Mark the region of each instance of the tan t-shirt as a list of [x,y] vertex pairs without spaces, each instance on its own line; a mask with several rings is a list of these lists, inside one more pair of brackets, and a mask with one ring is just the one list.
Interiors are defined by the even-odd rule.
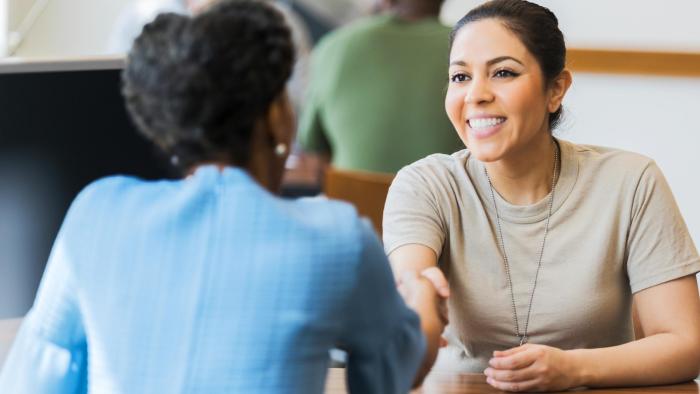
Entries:
[[[667,183],[654,161],[641,155],[608,148],[578,145],[561,140],[561,171],[555,190],[551,220],[528,328],[529,342],[549,345],[564,349],[605,347],[624,343],[634,339],[631,318],[631,295],[640,290],[700,271],[700,259]],[[388,254],[402,245],[422,244],[436,251],[439,266],[446,274],[452,290],[449,306],[450,326],[445,330],[449,345],[441,351],[436,367],[482,373],[493,351],[517,346],[514,317],[504,264],[498,243],[495,213],[483,164],[464,150],[451,155],[432,155],[400,170],[391,186],[386,203],[383,222],[385,250]],[[511,205],[496,193],[506,251],[509,259],[520,330],[524,327],[548,210],[548,196],[532,206]]]

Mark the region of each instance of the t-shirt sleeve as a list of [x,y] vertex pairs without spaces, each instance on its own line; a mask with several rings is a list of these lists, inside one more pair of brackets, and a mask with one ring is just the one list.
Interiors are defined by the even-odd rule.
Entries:
[[657,165],[651,161],[644,170],[639,180],[633,201],[631,223],[627,241],[627,270],[633,294],[647,288],[700,271],[700,258],[667,182]]
[[431,174],[424,174],[412,166],[403,168],[396,176],[390,187],[385,204],[383,218],[383,238],[385,251],[388,255],[398,247],[409,244],[420,244],[428,247],[435,251],[436,255],[440,256],[446,237],[445,225],[440,212],[439,203],[431,182],[427,179]]
[[356,284],[350,299],[350,304],[346,312],[346,322],[339,347],[348,352],[347,375],[349,393],[407,393],[410,389],[416,373],[424,357],[426,345],[418,316],[406,306],[396,289],[388,261],[377,238],[368,222],[362,220],[360,233],[362,249],[357,268]]
[[61,236],[59,234],[50,257],[34,305],[23,321],[0,376],[0,393],[86,393],[87,346],[76,294],[77,284],[69,265],[69,258],[64,248]]

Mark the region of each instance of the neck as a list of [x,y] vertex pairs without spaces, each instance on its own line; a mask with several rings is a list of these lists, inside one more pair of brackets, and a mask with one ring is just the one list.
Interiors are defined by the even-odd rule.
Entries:
[[266,149],[253,154],[248,164],[244,167],[258,183],[273,194],[278,194],[280,190],[282,177],[284,169],[284,160],[276,156],[271,149]]
[[[265,158],[256,157],[251,159],[250,162],[244,166],[236,166],[230,163],[219,161],[210,161],[199,163],[189,168],[185,173],[185,178],[188,178],[194,174],[200,167],[212,165],[216,166],[219,171],[223,171],[227,167],[238,167],[248,172],[255,181],[269,191],[275,194],[278,194],[281,183],[281,172],[273,170],[266,160],[270,160]],[[279,158],[271,158],[274,160],[279,161]]]
[[273,194],[278,194],[280,188],[286,157],[280,157],[275,154],[264,134],[260,132],[256,132],[252,134],[250,158],[245,165],[239,166],[224,160],[214,160],[198,163],[187,170],[186,175],[188,177],[194,173],[199,167],[207,165],[215,165],[221,172],[225,167],[237,166],[248,172],[255,181]]
[[552,137],[547,133],[545,137],[533,142],[519,151],[514,152],[507,157],[497,161],[485,164],[489,177],[494,188],[505,200],[514,205],[531,205],[541,200],[551,192],[555,165],[555,143]]

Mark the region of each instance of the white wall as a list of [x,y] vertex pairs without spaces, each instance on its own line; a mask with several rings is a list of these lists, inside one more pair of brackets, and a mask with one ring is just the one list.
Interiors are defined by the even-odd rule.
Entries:
[[700,78],[649,77],[587,74],[577,73],[574,77],[574,82],[565,100],[565,121],[558,133],[559,137],[581,143],[610,146],[642,153],[655,159],[666,176],[670,184],[696,245],[700,246],[700,171],[700,122],[696,121],[700,108]]
[[0,0],[0,57],[6,56],[7,50],[7,40],[9,28],[8,23],[9,22],[7,0]]
[[[700,0],[534,0],[553,10],[560,20],[560,24],[570,47],[593,48],[634,49],[700,52],[700,23],[695,22],[700,12]],[[18,56],[37,57],[88,55],[100,54],[105,51],[110,30],[119,13],[126,4],[147,1],[143,0],[49,0],[46,8],[18,52]],[[474,6],[481,4],[480,0],[446,0],[442,15],[445,22],[452,24]],[[0,0],[0,9],[3,3],[10,3],[10,25],[18,23],[16,14],[23,14],[35,0]],[[303,0],[304,3],[324,3],[325,0]],[[366,0],[354,0],[365,7]],[[337,4],[343,1],[334,0]]]
[[8,27],[13,30],[18,28],[22,21],[28,13],[34,4],[42,0],[4,0],[7,9],[8,21],[9,19]]
[[132,0],[50,0],[42,13],[15,53],[19,57],[37,57],[41,58],[87,56],[104,53],[113,23],[126,3]]
[[[696,22],[700,14],[700,1],[694,0],[530,0],[549,8],[557,15],[569,47],[590,48],[635,49],[666,51],[681,51],[700,52],[700,23]],[[484,1],[466,0],[446,0],[442,15],[444,21],[453,24],[470,9]]]

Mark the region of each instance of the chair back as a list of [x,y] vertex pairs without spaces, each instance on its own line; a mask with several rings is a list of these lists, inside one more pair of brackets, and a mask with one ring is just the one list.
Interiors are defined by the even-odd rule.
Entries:
[[394,174],[366,172],[362,171],[343,170],[330,167],[326,170],[323,189],[324,194],[330,198],[340,199],[351,203],[355,206],[359,214],[369,218],[380,237],[382,233],[382,222],[383,210],[389,187],[394,177]]

